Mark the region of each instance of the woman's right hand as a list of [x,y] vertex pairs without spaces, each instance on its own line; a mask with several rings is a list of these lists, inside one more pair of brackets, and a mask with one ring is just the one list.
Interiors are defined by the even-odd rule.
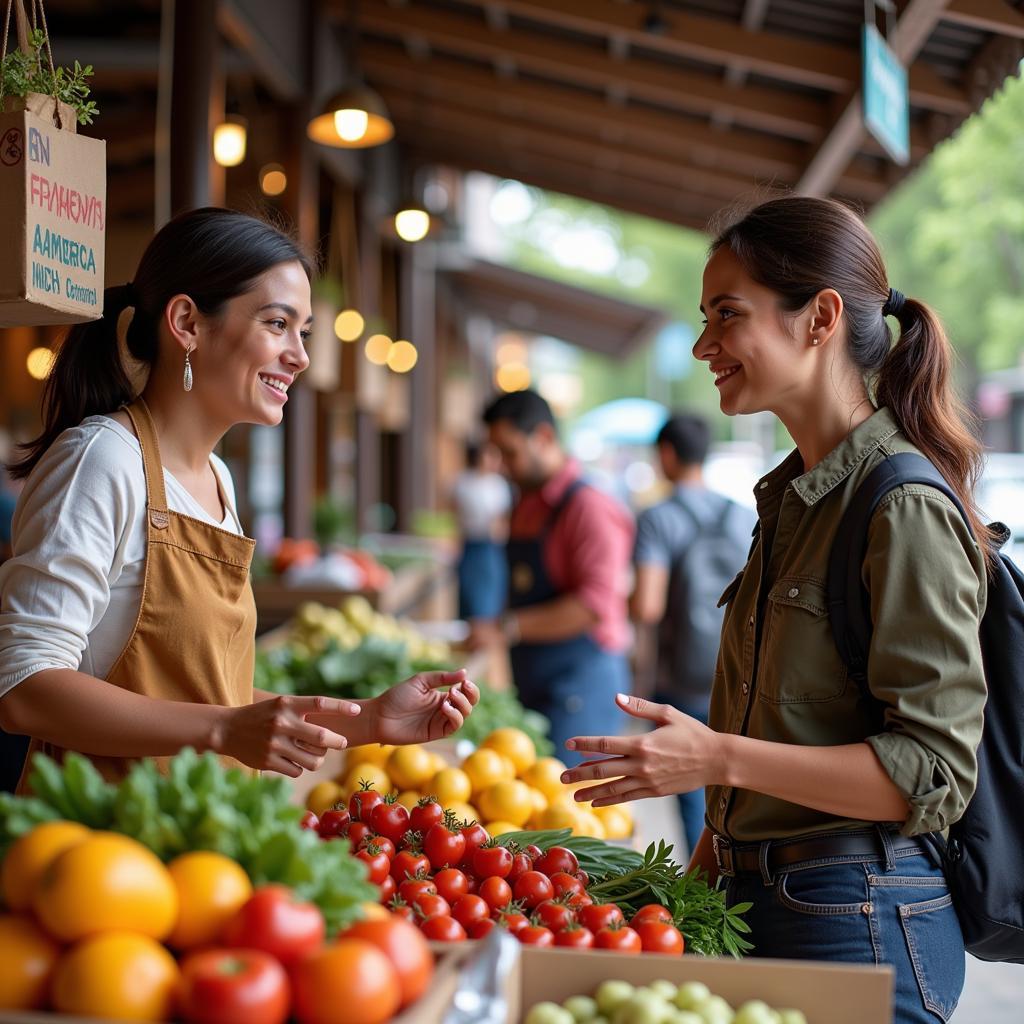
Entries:
[[325,727],[306,721],[309,715],[331,715],[354,716],[360,713],[360,706],[352,702],[321,696],[279,696],[236,708],[225,708],[214,730],[210,746],[219,754],[231,757],[255,769],[274,771],[297,779],[304,771],[314,771],[320,768],[329,749],[341,750],[348,744],[345,737]]

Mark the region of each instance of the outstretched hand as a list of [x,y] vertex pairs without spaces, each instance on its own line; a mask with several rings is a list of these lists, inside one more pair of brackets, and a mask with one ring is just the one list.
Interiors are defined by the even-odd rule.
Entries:
[[616,697],[617,707],[633,716],[655,724],[653,731],[635,735],[608,737],[573,737],[566,742],[567,749],[610,756],[585,761],[561,775],[563,784],[607,780],[602,784],[577,790],[574,798],[579,801],[593,801],[595,806],[607,806],[623,802],[690,791],[714,783],[719,772],[719,734],[671,706],[621,694]]
[[[392,687],[373,700],[364,703],[363,712],[373,723],[373,741],[388,744],[406,744],[427,742],[445,737],[459,729],[480,698],[480,691],[463,669],[451,672],[422,672]],[[440,688],[451,686],[446,693]]]

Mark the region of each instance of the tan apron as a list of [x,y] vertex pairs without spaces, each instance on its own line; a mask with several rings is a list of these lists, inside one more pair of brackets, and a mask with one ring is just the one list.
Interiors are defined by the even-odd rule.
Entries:
[[[147,491],[147,546],[142,596],[135,628],[107,676],[107,682],[154,699],[227,706],[244,706],[253,701],[256,611],[249,575],[255,541],[168,509],[158,442],[151,414],[141,397],[126,409],[142,449]],[[90,758],[105,778],[115,782],[125,775],[136,759],[94,756]],[[61,762],[65,750],[33,739],[17,791],[25,792],[32,755],[39,750]],[[225,508],[227,503],[218,478],[218,490]],[[166,757],[156,760],[165,768]]]

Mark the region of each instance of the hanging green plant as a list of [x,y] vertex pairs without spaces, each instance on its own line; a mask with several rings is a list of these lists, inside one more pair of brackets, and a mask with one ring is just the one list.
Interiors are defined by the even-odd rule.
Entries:
[[17,48],[5,53],[0,62],[0,98],[12,96],[24,99],[31,93],[53,96],[73,109],[80,124],[91,124],[99,111],[95,101],[88,99],[91,91],[87,80],[95,74],[91,65],[83,66],[76,59],[73,69],[58,67],[52,68],[49,62],[43,59],[43,49],[46,44],[46,37],[42,28],[28,32],[29,53]]

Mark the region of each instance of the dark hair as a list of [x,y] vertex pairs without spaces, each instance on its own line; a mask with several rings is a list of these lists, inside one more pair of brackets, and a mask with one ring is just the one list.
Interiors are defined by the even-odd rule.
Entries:
[[679,413],[669,418],[661,428],[656,439],[656,445],[669,445],[681,463],[685,465],[698,465],[703,463],[707,455],[710,444],[710,427],[705,419],[695,414]]
[[763,203],[720,232],[711,246],[712,253],[727,245],[753,279],[778,294],[783,313],[800,312],[821,290],[834,289],[843,299],[850,357],[866,377],[873,374],[877,404],[890,410],[903,434],[932,461],[968,510],[971,528],[990,566],[994,563],[993,536],[984,524],[972,495],[982,468],[982,446],[978,438],[976,420],[963,406],[949,383],[953,352],[938,317],[922,302],[908,297],[894,313],[901,330],[895,346],[883,309],[889,301],[890,287],[881,253],[868,228],[853,211],[835,200],[790,195]]
[[533,390],[523,390],[502,395],[492,401],[483,414],[483,422],[489,425],[499,421],[507,421],[523,433],[530,434],[541,424],[556,426],[555,419],[548,403],[543,397]]
[[216,316],[228,301],[248,291],[261,274],[284,262],[299,261],[308,276],[312,277],[312,263],[296,242],[278,228],[249,215],[221,208],[202,208],[183,213],[166,224],[149,243],[139,263],[134,283],[105,289],[102,318],[71,327],[61,345],[43,393],[43,430],[37,438],[21,447],[24,455],[9,467],[12,477],[25,478],[60,434],[92,415],[113,412],[136,397],[118,347],[117,322],[124,309],[135,308],[126,336],[127,351],[136,359],[154,366],[157,359],[160,321],[168,301],[176,294],[188,294],[206,316]]

